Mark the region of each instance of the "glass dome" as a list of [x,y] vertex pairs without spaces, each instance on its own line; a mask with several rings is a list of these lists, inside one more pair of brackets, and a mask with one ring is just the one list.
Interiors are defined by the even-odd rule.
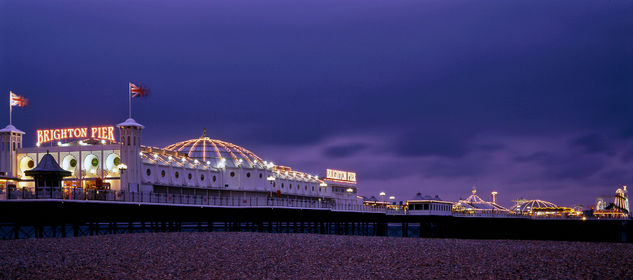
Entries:
[[188,158],[196,159],[202,162],[208,162],[213,166],[220,168],[229,167],[260,168],[266,168],[266,163],[259,157],[250,151],[244,148],[231,143],[209,138],[204,132],[202,137],[179,142],[165,147],[164,149],[188,154]]
[[526,200],[528,201],[523,201],[519,203],[512,208],[512,210],[519,213],[530,212],[534,209],[537,208],[554,208],[559,207],[555,204],[547,201],[539,200]]

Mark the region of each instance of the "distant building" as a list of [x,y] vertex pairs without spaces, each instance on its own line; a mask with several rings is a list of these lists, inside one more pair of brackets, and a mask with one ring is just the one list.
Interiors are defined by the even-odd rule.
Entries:
[[488,202],[479,197],[476,193],[476,189],[474,187],[471,194],[468,198],[461,200],[454,205],[453,211],[457,213],[464,214],[508,214],[513,212],[500,205],[495,202]]
[[511,210],[520,215],[530,216],[535,217],[577,217],[582,216],[582,211],[578,211],[574,209],[567,207],[561,207],[551,202],[536,199],[530,200],[521,199],[513,201],[516,203]]
[[425,215],[444,216],[448,216],[452,215],[453,202],[444,201],[437,195],[433,196],[425,195],[424,196],[420,193],[417,193],[411,200],[407,200],[405,206],[406,213],[409,215]]
[[596,202],[596,207],[593,213],[594,216],[600,218],[626,218],[630,216],[630,210],[629,206],[627,186],[623,186],[622,188],[618,188],[615,193],[613,200],[613,203],[609,203],[608,198],[598,198]]

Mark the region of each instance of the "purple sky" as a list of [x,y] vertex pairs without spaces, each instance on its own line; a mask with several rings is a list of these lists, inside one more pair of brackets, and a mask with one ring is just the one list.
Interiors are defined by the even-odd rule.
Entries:
[[562,205],[593,204],[597,196],[612,195],[619,184],[633,184],[633,1],[417,1],[331,1],[327,0],[277,1],[0,1],[0,90],[12,90],[29,98],[32,106],[14,111],[14,125],[27,132],[26,145],[35,144],[35,129],[118,123],[127,117],[127,81],[142,83],[153,89],[150,98],[135,101],[134,119],[145,125],[144,144],[159,146],[197,137],[206,126],[209,136],[239,144],[268,160],[306,172],[323,174],[326,167],[356,171],[363,195],[375,195],[382,190],[401,199],[411,198],[417,191],[453,201],[468,195],[475,184],[484,198],[495,189],[502,204],[509,206],[519,197],[545,199]]

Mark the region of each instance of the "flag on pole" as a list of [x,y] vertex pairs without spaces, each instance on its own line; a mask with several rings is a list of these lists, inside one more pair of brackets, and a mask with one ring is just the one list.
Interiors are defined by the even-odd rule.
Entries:
[[24,107],[28,105],[28,99],[25,98],[16,94],[11,91],[10,92],[10,106],[13,107],[13,106]]
[[148,89],[142,86],[137,86],[134,84],[130,82],[129,84],[130,92],[133,95],[130,97],[134,98],[139,97],[144,97],[148,95],[149,91]]

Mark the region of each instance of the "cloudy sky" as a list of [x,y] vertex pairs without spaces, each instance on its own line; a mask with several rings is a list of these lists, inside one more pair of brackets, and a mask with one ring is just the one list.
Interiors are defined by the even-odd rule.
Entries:
[[34,129],[117,123],[127,118],[127,81],[145,84],[153,91],[148,98],[134,101],[134,118],[145,126],[143,144],[162,147],[178,141],[199,137],[205,127],[210,137],[236,143],[273,162],[320,175],[329,168],[357,171],[362,195],[375,195],[382,190],[402,200],[420,192],[454,200],[468,196],[474,184],[485,199],[493,189],[499,192],[500,203],[510,207],[514,198],[542,198],[562,205],[593,204],[597,196],[612,195],[619,184],[633,184],[633,2],[625,0],[605,1],[536,1],[316,0],[112,1],[26,1],[0,0],[0,90],[12,90],[31,99],[30,107],[14,110],[14,124],[25,132],[26,146],[35,145]]

